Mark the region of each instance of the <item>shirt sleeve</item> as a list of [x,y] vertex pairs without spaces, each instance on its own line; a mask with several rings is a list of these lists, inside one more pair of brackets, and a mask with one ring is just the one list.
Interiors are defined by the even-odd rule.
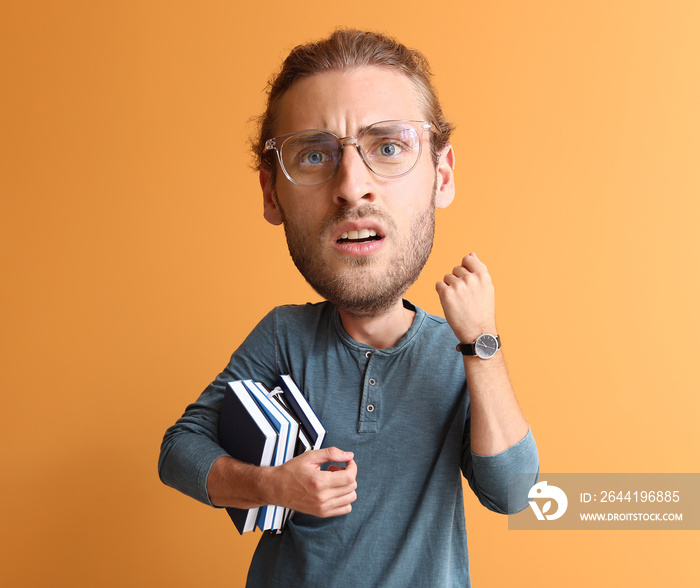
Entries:
[[491,510],[504,514],[514,514],[528,507],[528,491],[537,482],[539,473],[539,459],[537,447],[530,428],[525,437],[514,445],[502,452],[491,456],[483,456],[475,454],[468,448],[463,465],[463,472],[470,486],[482,504]]
[[162,482],[203,503],[212,506],[207,489],[207,479],[212,466],[219,457],[228,455],[218,443],[218,422],[226,386],[229,381],[248,378],[268,384],[275,383],[277,370],[277,351],[275,343],[275,311],[273,310],[255,328],[232,356],[228,365],[203,392],[196,401],[189,405],[182,416],[166,432],[162,441],[158,465],[158,472]]

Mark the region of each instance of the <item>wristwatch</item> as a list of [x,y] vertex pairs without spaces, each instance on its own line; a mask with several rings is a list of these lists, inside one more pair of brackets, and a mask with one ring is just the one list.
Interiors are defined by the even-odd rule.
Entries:
[[482,359],[491,359],[501,347],[500,337],[497,335],[493,335],[484,333],[478,337],[474,343],[461,343],[456,346],[456,349],[466,356],[477,356]]

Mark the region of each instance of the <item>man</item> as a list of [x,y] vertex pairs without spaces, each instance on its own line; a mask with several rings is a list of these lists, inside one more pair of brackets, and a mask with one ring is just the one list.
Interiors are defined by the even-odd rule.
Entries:
[[[530,472],[533,485],[537,480],[538,458],[534,441],[512,390],[496,334],[493,287],[485,265],[472,252],[435,286],[447,320],[429,315],[401,297],[422,271],[432,247],[435,209],[449,206],[454,196],[454,153],[449,141],[451,127],[441,112],[423,56],[381,35],[341,29],[326,40],[294,49],[272,85],[256,148],[266,220],[284,227],[290,253],[300,272],[328,302],[276,308],[264,318],[234,354],[229,365],[165,435],[158,469],[164,482],[210,505],[248,508],[270,503],[295,509],[296,515],[282,535],[263,534],[249,571],[248,586],[436,586],[469,586],[469,572],[461,480],[462,472],[483,505],[502,513],[527,507],[528,484],[508,499],[508,474]],[[326,449],[308,452],[280,466],[261,468],[232,459],[218,446],[216,430],[225,382],[249,377],[272,386],[280,373],[289,373],[300,386],[328,430]]]

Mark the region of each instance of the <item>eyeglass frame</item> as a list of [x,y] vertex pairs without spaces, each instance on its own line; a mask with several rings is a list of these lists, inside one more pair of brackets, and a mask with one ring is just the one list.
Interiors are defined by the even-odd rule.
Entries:
[[[431,131],[440,135],[438,127],[434,124],[427,121],[422,121],[406,119],[390,119],[371,123],[365,127],[355,136],[340,137],[334,133],[325,129],[305,129],[281,135],[269,139],[265,142],[263,153],[275,150],[281,169],[288,180],[295,185],[306,187],[316,187],[324,184],[334,177],[340,167],[344,149],[348,145],[355,146],[363,162],[371,172],[381,177],[390,178],[397,178],[405,176],[413,170],[419,162],[422,153],[423,135],[425,131]],[[420,125],[421,129],[419,136],[419,147],[415,162],[409,169],[397,175],[390,175],[382,174],[373,169],[367,160],[364,153],[357,141],[370,127],[384,123],[414,123]],[[285,142],[292,136],[310,132],[321,132],[332,136],[336,138],[340,147],[339,151],[340,155],[332,172],[326,180],[313,184],[303,184],[294,180],[287,171],[283,162],[281,152]],[[282,140],[278,148],[276,143]]]

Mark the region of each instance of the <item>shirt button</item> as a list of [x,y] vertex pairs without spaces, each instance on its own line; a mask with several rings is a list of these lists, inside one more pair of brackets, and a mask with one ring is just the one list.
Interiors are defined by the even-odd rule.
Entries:
[[372,412],[374,412],[375,408],[376,407],[372,404],[368,404],[370,405],[367,405],[366,410],[371,413]]
[[369,384],[373,386],[374,385],[376,384],[376,380],[372,378],[369,380]]
[[372,356],[372,352],[371,351],[368,351],[365,353],[365,357],[369,359]]

